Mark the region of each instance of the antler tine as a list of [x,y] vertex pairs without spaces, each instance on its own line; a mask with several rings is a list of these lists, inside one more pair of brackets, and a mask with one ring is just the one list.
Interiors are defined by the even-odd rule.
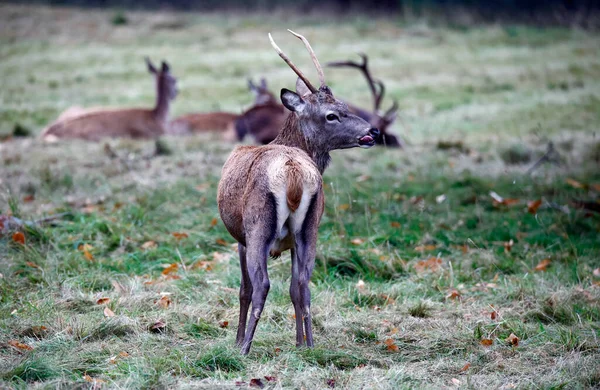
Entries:
[[[336,67],[353,67],[358,69],[362,72],[364,76],[367,81],[368,85],[373,97],[374,113],[378,112],[385,89],[382,82],[378,80],[373,79],[368,68],[368,58],[366,54],[362,53],[358,53],[362,60],[362,63],[360,64],[354,61],[347,61],[331,62],[326,65]],[[379,86],[379,93],[377,90]]]
[[375,112],[379,111],[383,97],[385,93],[385,87],[382,81],[380,80],[375,80],[374,83],[379,87],[379,91],[375,96]]
[[278,54],[298,76],[302,80],[312,93],[314,93],[318,91],[310,82],[306,76],[300,71],[300,69],[295,66],[287,56],[277,45],[273,39],[270,33],[268,35],[272,46]]
[[294,31],[288,29],[289,32],[301,40],[304,44],[307,49],[316,68],[320,82],[321,86],[322,87],[326,85],[324,73],[315,53],[307,39],[303,36],[294,32]]
[[386,116],[386,117],[397,111],[398,107],[399,107],[397,102],[398,101],[394,100],[392,106],[386,112],[384,116]]

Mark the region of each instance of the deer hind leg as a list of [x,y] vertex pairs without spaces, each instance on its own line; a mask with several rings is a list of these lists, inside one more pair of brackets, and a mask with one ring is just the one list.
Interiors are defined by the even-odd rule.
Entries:
[[248,273],[246,258],[246,248],[242,244],[238,244],[238,251],[240,260],[241,276],[241,280],[239,296],[240,306],[240,311],[238,327],[236,341],[236,345],[241,346],[244,340],[247,320],[247,315],[251,300],[253,288]]
[[296,346],[299,347],[305,344],[304,336],[303,317],[302,304],[300,290],[299,278],[298,259],[296,251],[293,247],[291,250],[292,266],[292,274],[290,288],[290,295],[294,307],[296,323]]

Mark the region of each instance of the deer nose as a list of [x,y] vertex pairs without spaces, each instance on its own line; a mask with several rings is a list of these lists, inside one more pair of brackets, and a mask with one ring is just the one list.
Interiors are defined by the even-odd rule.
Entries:
[[375,139],[379,137],[380,133],[380,131],[376,128],[372,127],[374,128],[369,129],[369,134]]

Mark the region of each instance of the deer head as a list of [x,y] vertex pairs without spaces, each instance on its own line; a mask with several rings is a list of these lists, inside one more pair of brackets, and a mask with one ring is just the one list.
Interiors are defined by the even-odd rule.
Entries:
[[392,134],[387,133],[387,129],[395,120],[397,116],[398,105],[395,100],[390,108],[382,114],[380,112],[381,103],[385,93],[385,87],[382,81],[374,79],[371,74],[368,67],[368,57],[361,53],[362,64],[352,61],[345,61],[331,62],[326,65],[333,67],[350,67],[359,69],[366,79],[373,98],[373,107],[372,111],[366,110],[356,107],[351,107],[351,110],[376,127],[381,131],[381,136],[376,143],[392,146],[402,146],[397,138]]
[[255,98],[255,105],[275,104],[275,105],[279,104],[274,94],[268,89],[267,82],[265,78],[261,78],[259,85],[255,84],[250,78],[248,81],[248,86],[250,91],[254,94]]
[[299,69],[288,58],[275,43],[269,33],[272,45],[281,57],[299,77],[296,86],[296,93],[285,88],[281,90],[281,100],[284,106],[292,112],[279,136],[272,142],[276,144],[285,144],[289,142],[304,149],[315,161],[322,173],[329,161],[329,152],[336,149],[343,149],[355,147],[367,148],[373,146],[379,134],[379,130],[373,127],[363,119],[356,115],[352,114],[347,104],[335,98],[330,88],[326,85],[323,71],[315,54],[307,40],[301,35],[288,30],[304,43],[313,61],[320,79],[320,88],[315,88]]
[[176,85],[176,78],[171,74],[169,65],[164,61],[161,62],[161,69],[159,70],[153,65],[149,58],[145,58],[147,65],[148,71],[155,76],[156,81],[157,95],[156,105],[154,110],[157,117],[165,121],[168,115],[169,103],[174,100],[178,92]]

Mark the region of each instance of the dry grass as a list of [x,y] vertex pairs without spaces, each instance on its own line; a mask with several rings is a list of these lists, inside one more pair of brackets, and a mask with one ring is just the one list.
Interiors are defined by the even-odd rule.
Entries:
[[[0,25],[0,133],[9,134],[17,124],[36,132],[70,105],[151,105],[154,92],[141,60],[144,55],[169,60],[181,84],[175,114],[218,107],[236,111],[251,101],[244,79],[268,74],[273,90],[293,85],[291,74],[269,47],[265,34],[273,30],[281,46],[305,69],[309,63],[303,48],[283,31],[289,26],[307,34],[324,63],[367,51],[377,76],[385,79],[389,97],[398,99],[403,110],[394,130],[411,143],[405,151],[373,149],[337,152],[325,176],[327,205],[320,233],[317,264],[312,287],[316,349],[295,350],[294,323],[288,292],[290,262],[287,256],[269,262],[272,287],[251,355],[242,358],[234,347],[239,271],[231,240],[218,218],[215,195],[220,169],[232,146],[208,137],[162,139],[170,154],[156,155],[154,142],[108,141],[119,158],[107,156],[104,145],[76,141],[49,146],[29,137],[0,143],[0,211],[31,219],[58,212],[69,214],[55,224],[25,230],[26,246],[13,243],[10,236],[0,238],[0,370],[3,387],[93,387],[84,375],[105,381],[104,387],[238,387],[247,387],[253,377],[272,388],[438,388],[442,387],[509,388],[591,388],[600,385],[598,330],[600,326],[600,289],[592,271],[599,267],[599,215],[574,208],[572,200],[598,200],[598,127],[600,123],[598,37],[582,31],[493,26],[459,31],[401,24],[391,20],[301,18],[279,15],[170,14],[126,13],[129,24],[113,27],[112,12],[2,5]],[[369,101],[363,81],[350,71],[328,71],[334,93],[356,103]],[[528,176],[525,171],[543,155],[550,140],[560,155],[560,165],[543,165]],[[517,206],[493,206],[489,191],[521,201]],[[97,300],[105,296],[116,317],[106,318]],[[175,279],[160,275],[168,264],[179,264]],[[527,212],[526,201],[543,200],[536,216]],[[546,257],[552,261],[546,272],[533,270]],[[31,352],[7,344],[13,339],[33,347]],[[505,342],[511,332],[520,339],[516,347]],[[77,247],[90,244],[91,262]],[[184,231],[189,237],[178,240],[171,233]],[[441,262],[418,263],[439,255]],[[494,341],[492,346],[481,345],[482,338]],[[151,240],[157,247],[141,248]]]

